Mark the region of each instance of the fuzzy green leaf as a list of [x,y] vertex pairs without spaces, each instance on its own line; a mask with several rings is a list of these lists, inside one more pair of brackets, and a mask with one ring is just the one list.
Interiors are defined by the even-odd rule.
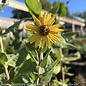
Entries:
[[57,64],[54,68],[53,72],[54,74],[58,74],[60,72],[61,68],[61,64]]
[[1,52],[0,52],[0,65],[1,63],[4,67],[5,62],[7,62],[7,59],[8,61],[6,54]]
[[32,13],[34,13],[39,14],[42,9],[41,3],[37,0],[25,0],[26,6],[27,4],[28,10]]

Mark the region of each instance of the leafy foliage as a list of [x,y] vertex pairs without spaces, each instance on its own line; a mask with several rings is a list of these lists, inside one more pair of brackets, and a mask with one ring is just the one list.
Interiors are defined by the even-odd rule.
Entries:
[[2,4],[0,4],[0,12],[3,12],[2,8],[3,8],[8,5],[6,3],[7,0],[2,0],[2,2],[1,0]]
[[45,0],[40,0],[40,1],[42,5],[42,9],[49,11],[50,11],[52,5],[51,4],[48,0],[43,1]]
[[[27,6],[29,11],[30,11],[31,15],[33,13],[39,14],[42,8],[41,5],[41,3],[37,1],[39,0],[34,0],[36,1],[32,0],[27,1],[29,0],[25,0]],[[34,4],[33,5],[33,3],[34,3]]]
[[66,6],[66,3],[63,3],[59,1],[61,0],[58,0],[58,2],[55,2],[53,6],[53,7],[50,12],[52,12],[54,14],[58,14],[58,16],[66,16],[68,14],[68,10]]
[[6,0],[2,0],[2,3],[6,3]]
[[[67,86],[69,79],[67,78],[63,78],[66,76],[64,75],[73,76],[73,74],[71,73],[69,73],[70,67],[65,66],[64,64],[72,62],[81,59],[81,54],[83,54],[86,52],[85,45],[82,46],[84,47],[78,46],[78,48],[75,48],[77,47],[73,45],[74,42],[73,42],[76,38],[77,33],[66,33],[61,39],[60,37],[60,42],[56,43],[57,44],[52,44],[52,48],[48,49],[47,47],[44,47],[44,49],[42,49],[39,47],[35,48],[33,45],[35,44],[33,43],[31,44],[26,38],[33,34],[29,32],[25,33],[25,35],[23,34],[20,36],[19,34],[24,30],[19,30],[19,25],[23,22],[27,21],[27,19],[22,19],[22,20],[15,22],[15,24],[11,26],[10,26],[3,34],[1,29],[0,31],[0,83],[5,83],[9,85],[14,85],[19,83],[20,85],[23,83],[27,85],[34,86],[38,86],[38,85],[42,86],[44,85],[48,85],[48,83],[52,82],[52,85],[57,86]],[[41,3],[37,0],[25,0],[26,5],[31,15],[39,15],[42,9],[42,7]],[[53,14],[57,14],[60,16],[65,16],[67,13],[67,8],[65,3],[61,3],[60,0],[57,1],[59,2],[56,2],[50,12]],[[76,49],[78,50],[74,53],[69,53],[70,48],[71,49]],[[60,77],[61,80],[57,79],[59,78],[55,76],[59,75],[57,74],[62,74],[62,78]],[[9,34],[9,32],[12,32],[14,37],[13,39]],[[3,0],[3,3],[7,2],[5,1],[7,0]],[[21,41],[20,38],[20,37],[22,37]],[[17,11],[15,10],[15,12],[19,12]],[[55,23],[57,23],[56,21]],[[70,44],[71,42],[72,44]],[[24,26],[23,27],[24,29]]]

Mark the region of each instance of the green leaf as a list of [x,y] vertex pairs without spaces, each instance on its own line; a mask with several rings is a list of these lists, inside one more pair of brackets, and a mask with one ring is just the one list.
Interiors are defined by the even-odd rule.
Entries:
[[74,42],[74,40],[78,34],[77,32],[68,32],[64,34],[64,37],[66,41],[70,43]]
[[76,52],[73,56],[69,57],[66,57],[61,60],[64,62],[75,61],[81,58],[80,52]]
[[65,81],[66,85],[70,80],[69,78],[66,78]]
[[35,85],[34,81],[35,83],[36,78],[35,74],[32,72],[28,72],[24,74],[22,78],[22,79],[24,82],[25,83],[29,83],[30,85],[34,83]]
[[51,70],[56,66],[54,65],[57,65],[60,60],[59,59],[53,62],[52,60],[51,65],[50,64],[46,70],[47,72]]
[[66,16],[67,12],[67,8],[65,3],[60,3],[60,7],[58,13],[59,16]]
[[39,13],[41,12],[42,8],[41,3],[37,0],[25,0],[26,6],[27,4],[28,10],[32,13],[40,14]]
[[39,81],[43,84],[47,84],[51,79],[53,72],[53,70],[56,64],[58,64],[59,60],[54,61],[56,62],[52,61],[50,59],[50,56],[48,56],[48,60],[46,61],[50,60],[48,65],[49,64],[47,68],[46,67],[46,71],[42,74],[40,76],[41,81]]
[[54,60],[54,61],[61,58],[60,54],[57,48],[55,48],[51,50],[53,51],[50,53],[51,58]]
[[27,60],[26,60],[22,66],[19,71],[19,73],[23,73],[21,74],[28,72],[26,71],[30,72],[34,71],[34,73],[36,69],[36,65],[34,61],[31,60],[33,59],[29,59]]
[[8,57],[8,62],[7,60],[6,65],[8,65],[12,67],[15,67],[16,65],[16,64],[19,54],[14,55],[16,54],[10,54],[12,55],[7,55]]
[[45,73],[41,76],[41,80],[40,83],[42,84],[46,84],[51,80],[53,69],[51,70],[50,71]]
[[10,45],[6,46],[6,50],[7,54],[11,54],[15,52],[14,46],[8,46]]
[[52,59],[50,55],[48,55],[47,58],[47,62],[46,67],[45,67],[48,72],[48,68],[49,69],[51,65],[53,60]]
[[27,78],[23,76],[22,79],[24,82],[24,83],[28,83],[28,79],[25,79]]
[[9,61],[8,60],[7,57],[5,53],[0,52],[0,65],[1,63],[4,67],[5,62]]
[[59,1],[55,3],[53,7],[50,11],[52,14],[56,14],[59,9],[60,4],[60,0],[57,0]]
[[69,86],[63,82],[56,80],[52,81],[54,82],[55,86]]
[[18,67],[21,63],[22,65],[22,63],[26,58],[28,56],[28,52],[25,47],[23,47],[16,52],[19,53],[19,56],[17,61],[16,64]]
[[75,75],[72,73],[65,73],[65,75],[71,76]]
[[[0,83],[1,85],[1,81],[2,83],[4,79],[5,81],[6,76],[4,72],[2,73],[0,73]],[[1,70],[1,69],[0,68],[0,70]]]
[[61,0],[58,0],[58,2],[56,2],[50,12],[54,14],[56,14],[56,13],[60,16],[66,16],[67,12],[68,12],[67,8],[66,3],[63,3],[59,1]]
[[28,82],[33,79],[34,79],[34,77],[31,73],[32,71],[32,73],[36,72],[36,65],[34,61],[30,58],[30,59],[27,60],[22,63],[22,65],[20,65],[16,72],[17,72],[12,80],[14,82],[19,82],[17,81],[22,82],[22,78],[23,76],[26,77],[27,81],[28,79]]
[[33,80],[33,83],[36,79],[36,77],[34,73],[33,72],[29,72],[31,73],[28,73],[29,77]]
[[40,64],[40,65],[42,68],[46,65],[47,61],[47,57],[45,57]]
[[61,68],[61,64],[59,64],[61,63],[57,64],[54,68],[53,72],[54,74],[58,74],[60,72]]
[[59,41],[58,43],[53,46],[55,47],[62,48],[66,48],[67,46],[67,44],[64,38],[62,36],[60,39],[60,43]]
[[66,42],[66,41],[62,36],[60,39],[60,43],[59,41],[58,43],[53,45],[55,49],[56,48],[65,48],[72,47],[77,48],[75,46],[71,44]]
[[41,67],[39,67],[40,71],[40,74],[43,74],[45,71],[45,69]]
[[25,46],[19,49],[16,53],[20,54],[19,55],[16,65],[19,66],[21,63],[22,65],[22,61],[23,63],[25,59],[26,60],[27,58],[27,60],[31,58],[32,57],[35,61],[35,58],[36,54],[32,53],[36,50],[35,49],[32,44],[28,43],[25,44],[24,42],[24,44]]

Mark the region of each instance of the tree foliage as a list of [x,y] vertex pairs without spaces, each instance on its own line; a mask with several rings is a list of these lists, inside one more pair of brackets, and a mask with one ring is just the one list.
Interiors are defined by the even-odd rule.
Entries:
[[47,0],[40,0],[40,1],[42,5],[42,9],[49,11],[51,8],[51,3]]
[[22,10],[15,9],[11,12],[13,13],[13,18],[21,19],[24,18],[31,17],[31,16],[29,12],[22,11]]
[[67,3],[60,2],[60,0],[57,1],[59,2],[54,2],[51,10],[49,11],[55,14],[58,14],[58,16],[70,16],[67,6],[68,3],[66,2]]
[[77,16],[82,18],[86,20],[86,11],[82,12],[77,12],[72,14],[72,16]]

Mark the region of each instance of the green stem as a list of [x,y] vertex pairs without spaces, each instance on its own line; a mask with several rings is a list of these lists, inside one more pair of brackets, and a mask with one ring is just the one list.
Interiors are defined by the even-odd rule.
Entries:
[[65,76],[64,67],[62,67],[62,82],[64,85]]
[[40,57],[39,60],[42,61],[43,59],[43,53],[40,53]]
[[[65,76],[64,67],[63,66],[63,62],[62,65],[62,82],[64,85]],[[63,58],[62,49],[61,47],[60,49],[60,54],[61,60]]]
[[1,51],[4,52],[3,43],[2,38],[0,36],[0,41],[1,47]]
[[62,52],[62,48],[60,48],[59,52],[60,50],[60,54],[61,60],[63,56]]
[[8,82],[10,80],[9,71],[8,73],[8,68],[5,66],[4,65],[5,71],[5,72],[7,80]]
[[38,66],[38,77],[37,82],[37,86],[39,85],[39,81],[40,71],[40,64],[43,59],[43,53],[40,53]]

